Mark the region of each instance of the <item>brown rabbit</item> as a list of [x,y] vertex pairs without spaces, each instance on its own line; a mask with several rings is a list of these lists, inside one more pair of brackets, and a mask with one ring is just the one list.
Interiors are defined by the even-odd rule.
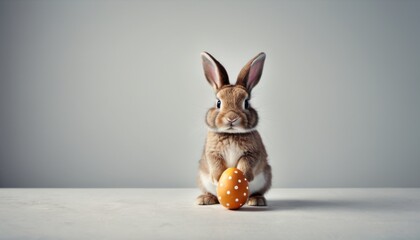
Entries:
[[264,145],[260,136],[256,129],[258,121],[258,115],[255,109],[252,108],[250,103],[251,91],[258,83],[262,74],[265,58],[265,54],[261,53],[252,59],[244,66],[239,75],[235,85],[229,83],[228,75],[224,67],[212,56],[207,51],[201,54],[205,77],[215,90],[217,100],[216,105],[208,110],[206,117],[206,123],[209,128],[204,150],[199,165],[198,184],[203,194],[197,197],[196,204],[203,205],[217,204],[216,189],[219,179],[224,170],[230,167],[236,167],[242,171],[249,182],[249,186],[250,196],[248,200],[248,205],[257,206],[266,206],[266,201],[264,195],[271,186],[271,168],[267,160],[267,154]]

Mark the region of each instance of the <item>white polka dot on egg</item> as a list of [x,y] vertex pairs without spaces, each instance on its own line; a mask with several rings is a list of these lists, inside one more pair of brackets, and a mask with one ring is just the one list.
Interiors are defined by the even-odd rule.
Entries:
[[248,194],[245,193],[242,195],[246,196]]
[[237,190],[238,188],[238,186],[235,186],[234,189]]
[[229,176],[228,179],[231,180],[232,178],[232,176]]
[[235,170],[234,173],[237,174],[239,172]]
[[230,195],[230,191],[228,189],[227,194]]
[[241,179],[238,179],[238,182],[241,183]]
[[240,200],[237,198],[234,200],[237,202]]

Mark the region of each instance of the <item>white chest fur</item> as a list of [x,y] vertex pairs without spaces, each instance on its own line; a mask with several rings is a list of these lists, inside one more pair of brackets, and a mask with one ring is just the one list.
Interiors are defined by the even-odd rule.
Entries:
[[243,154],[243,150],[239,148],[238,144],[232,143],[223,148],[222,155],[225,160],[226,165],[228,168],[231,167],[236,167],[237,163],[237,162],[239,159]]

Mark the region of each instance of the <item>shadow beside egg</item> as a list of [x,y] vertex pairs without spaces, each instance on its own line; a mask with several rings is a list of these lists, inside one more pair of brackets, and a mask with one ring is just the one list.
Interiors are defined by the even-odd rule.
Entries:
[[267,211],[274,210],[268,206],[250,206],[246,205],[238,209],[227,209],[227,210],[239,212],[256,212]]

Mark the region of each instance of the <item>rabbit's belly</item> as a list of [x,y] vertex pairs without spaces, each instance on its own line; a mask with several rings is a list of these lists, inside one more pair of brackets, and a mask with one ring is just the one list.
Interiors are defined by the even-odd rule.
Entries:
[[222,152],[222,156],[224,157],[225,163],[228,168],[231,167],[235,167],[237,166],[237,162],[244,152],[237,144],[233,143],[232,143],[226,147]]
[[263,188],[266,185],[267,181],[265,177],[265,176],[264,172],[261,172],[254,177],[253,181],[249,182],[249,189],[250,195],[257,192]]
[[203,186],[207,191],[208,192],[214,195],[217,195],[216,190],[216,185],[213,183],[211,178],[210,175],[204,174],[203,173],[200,175],[201,181]]

